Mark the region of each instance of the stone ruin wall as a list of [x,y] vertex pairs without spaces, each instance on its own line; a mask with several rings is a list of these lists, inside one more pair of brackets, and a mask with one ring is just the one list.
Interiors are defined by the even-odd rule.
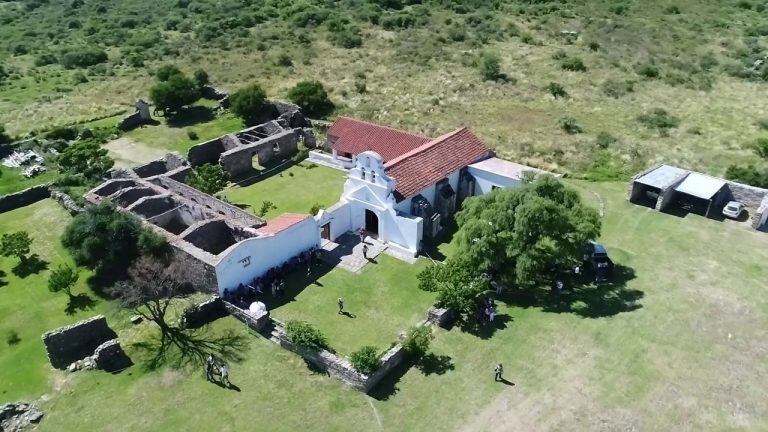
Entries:
[[261,164],[266,164],[274,158],[281,159],[289,157],[298,151],[298,144],[300,140],[300,135],[293,131],[289,130],[268,137],[252,144],[248,144],[240,146],[222,153],[220,157],[220,162],[222,166],[231,176],[236,177],[253,171],[253,159],[254,155],[258,155],[258,162]]
[[0,213],[11,211],[34,203],[50,197],[51,195],[50,184],[44,184],[42,185],[34,186],[15,193],[4,195],[0,197]]
[[96,349],[103,343],[116,338],[117,334],[108,326],[106,319],[103,315],[98,315],[89,319],[44,333],[42,337],[49,359],[53,367],[59,369],[64,369],[72,363],[92,355]]

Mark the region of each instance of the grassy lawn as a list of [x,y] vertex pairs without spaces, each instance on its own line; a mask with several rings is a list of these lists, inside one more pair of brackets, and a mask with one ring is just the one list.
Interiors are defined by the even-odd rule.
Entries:
[[345,174],[337,170],[304,162],[248,186],[234,186],[227,190],[224,194],[228,200],[239,205],[247,206],[254,211],[259,211],[264,201],[270,201],[277,207],[266,214],[266,218],[271,219],[285,212],[308,213],[313,205],[317,204],[325,208],[334,204],[339,200],[345,179]]
[[[5,233],[25,229],[34,240],[31,249],[32,254],[37,254],[47,269],[28,275],[14,271],[18,264],[17,258],[0,258],[0,267],[4,274],[0,283],[0,336],[0,400],[9,401],[24,398],[34,398],[47,391],[50,385],[50,368],[40,336],[46,331],[64,325],[104,312],[108,305],[91,294],[85,284],[88,273],[83,271],[77,286],[73,290],[73,295],[88,294],[93,304],[84,309],[66,312],[70,307],[66,294],[48,292],[47,278],[51,270],[64,263],[72,265],[71,259],[59,242],[59,237],[70,218],[69,214],[52,200],[48,199],[20,209],[0,214],[0,232]],[[18,332],[20,343],[12,345],[7,344],[7,335],[12,331]]]
[[32,178],[27,178],[21,175],[21,170],[16,168],[11,168],[3,166],[0,166],[0,195],[10,194],[37,185],[53,181],[58,174],[56,170],[49,169],[49,170]]
[[[195,430],[296,430],[310,424],[318,430],[734,430],[762,430],[768,428],[768,363],[764,361],[767,349],[768,304],[764,289],[768,271],[768,237],[736,223],[714,221],[695,216],[680,218],[631,205],[624,200],[624,183],[577,183],[583,190],[596,192],[606,207],[602,240],[617,263],[627,269],[621,291],[606,289],[575,293],[568,308],[517,302],[500,303],[497,327],[477,335],[455,328],[437,333],[430,362],[396,373],[369,397],[347,389],[337,381],[310,371],[300,358],[259,337],[251,336],[243,326],[229,317],[212,324],[212,330],[234,329],[248,338],[242,361],[232,363],[232,380],[240,391],[226,390],[205,381],[201,370],[163,368],[148,373],[130,343],[126,347],[139,364],[118,376],[98,372],[74,374],[47,389],[43,385],[15,392],[15,396],[49,393],[51,399],[42,405],[46,415],[40,430],[160,430],[185,428]],[[412,324],[413,316],[424,307],[401,306],[398,312],[373,317],[374,311],[384,311],[406,300],[404,296],[381,290],[383,286],[415,286],[415,268],[406,271],[383,257],[359,276],[328,273],[300,293],[297,301],[278,308],[274,313],[285,318],[303,307],[303,317],[323,327],[331,343],[341,352],[361,346],[363,336],[347,337],[343,334],[374,325],[382,332],[368,343],[390,341],[399,328]],[[60,307],[12,320],[28,326],[21,338],[39,345],[38,334],[50,325],[38,325],[41,319],[65,319]],[[2,347],[2,373],[12,376],[20,359]],[[344,296],[355,319],[343,319],[335,313],[337,292]],[[492,367],[502,361],[511,386],[492,382]],[[0,289],[4,315],[23,309],[16,303],[7,307],[7,291],[13,284]],[[37,293],[52,297],[41,286]]]
[[[244,128],[242,120],[230,113],[215,116],[209,104],[201,103],[190,108],[191,113],[187,117],[183,117],[174,122],[162,117],[157,117],[161,124],[155,126],[151,125],[143,126],[128,132],[123,136],[151,148],[166,151],[177,151],[186,157],[188,149],[197,144]],[[188,136],[188,132],[194,132],[198,138],[192,139]]]
[[[372,345],[383,351],[396,341],[400,331],[406,330],[425,318],[427,309],[434,303],[434,294],[418,290],[415,276],[427,263],[423,259],[413,266],[386,255],[379,255],[377,263],[367,265],[360,275],[340,269],[334,269],[323,275],[313,283],[308,283],[302,271],[295,272],[288,282],[288,297],[296,297],[274,309],[268,304],[274,316],[283,321],[294,319],[305,320],[320,330],[328,339],[330,346],[343,355],[348,355],[365,345]],[[351,315],[338,315],[337,299],[341,296],[345,301],[345,308]]]

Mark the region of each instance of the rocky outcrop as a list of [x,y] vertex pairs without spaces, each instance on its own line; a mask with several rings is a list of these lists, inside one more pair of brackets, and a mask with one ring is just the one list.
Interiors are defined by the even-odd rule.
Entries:
[[11,432],[19,432],[31,425],[37,424],[42,420],[43,414],[35,405],[26,403],[8,403],[0,406],[0,431]]

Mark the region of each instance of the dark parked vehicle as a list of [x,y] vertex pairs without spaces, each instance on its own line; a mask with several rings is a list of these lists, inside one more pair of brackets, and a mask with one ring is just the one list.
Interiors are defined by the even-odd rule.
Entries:
[[608,255],[608,253],[604,246],[595,242],[590,242],[587,247],[584,259],[585,263],[591,267],[596,283],[602,283],[609,282],[613,275],[614,264]]

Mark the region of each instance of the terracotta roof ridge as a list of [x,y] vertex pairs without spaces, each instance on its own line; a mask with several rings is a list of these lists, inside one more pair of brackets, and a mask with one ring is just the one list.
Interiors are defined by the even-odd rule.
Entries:
[[411,157],[423,152],[432,147],[456,135],[461,132],[470,130],[466,127],[462,127],[451,132],[445,134],[433,139],[426,143],[398,157],[391,160],[385,164],[385,168],[389,168]]
[[354,122],[363,123],[368,125],[386,129],[396,132],[409,135],[418,138],[432,140],[433,138],[428,136],[414,133],[406,130],[400,129],[395,128],[390,126],[372,122],[370,121],[358,119],[346,116],[340,116],[335,120],[344,119],[349,120]]

